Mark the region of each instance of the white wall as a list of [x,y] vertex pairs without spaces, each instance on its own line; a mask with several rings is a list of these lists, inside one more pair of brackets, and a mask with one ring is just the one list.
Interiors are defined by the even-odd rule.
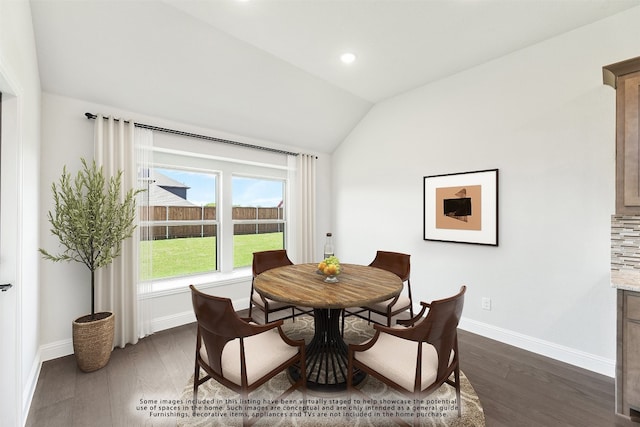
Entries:
[[[174,122],[84,101],[45,93],[42,98],[42,132],[41,205],[43,214],[39,221],[42,246],[51,249],[56,247],[57,241],[49,232],[49,225],[44,214],[53,208],[50,185],[58,179],[65,164],[73,175],[80,167],[80,157],[93,158],[93,121],[84,117],[85,112],[122,117],[143,123],[292,151],[307,151],[273,142],[250,139],[209,129],[196,128],[187,124]],[[72,353],[71,338],[71,321],[87,313],[90,308],[89,274],[85,267],[76,263],[55,263],[39,260],[42,273],[42,300],[41,319],[43,356],[45,360]],[[158,294],[153,301],[153,327],[158,330],[194,321],[190,295],[186,288],[180,292],[170,291]],[[323,153],[309,153],[318,155],[318,203],[317,224],[318,254],[322,249],[322,235],[331,228],[330,183],[330,155]],[[250,281],[245,280],[238,283],[217,287],[211,292],[232,298],[236,309],[248,308]]]
[[[462,327],[612,376],[615,368],[615,290],[610,287],[610,216],[614,210],[615,91],[602,83],[601,66],[640,55],[639,7],[377,104],[333,155],[337,251],[345,261],[368,262],[379,248],[412,254],[412,287],[416,301],[428,301],[454,294],[462,283],[468,285]],[[423,241],[423,176],[478,170],[499,168],[499,247]],[[481,310],[481,297],[491,297],[492,311]]]
[[[0,281],[13,283],[14,287],[0,298],[10,298],[15,316],[8,324],[2,323],[3,334],[15,334],[15,346],[0,348],[3,362],[12,359],[10,366],[3,366],[0,384],[0,405],[3,422],[20,426],[25,420],[39,371],[39,312],[38,229],[39,201],[40,85],[29,3],[0,1],[0,91],[4,93],[4,100],[10,100],[11,115],[3,118],[3,136],[6,128],[11,128],[11,137],[3,140],[3,157],[9,154],[10,158],[3,158],[2,183],[3,221],[11,221],[12,232],[2,234],[2,249],[11,248],[11,253],[0,253],[1,272],[5,273],[10,262],[11,277],[0,277]],[[12,372],[14,380],[4,376],[7,370]],[[11,200],[6,199],[9,193]]]

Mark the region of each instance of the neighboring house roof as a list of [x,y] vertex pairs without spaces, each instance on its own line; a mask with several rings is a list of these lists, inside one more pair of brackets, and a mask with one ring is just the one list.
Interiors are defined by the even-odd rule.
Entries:
[[154,182],[150,185],[149,192],[150,190],[149,201],[150,206],[198,206],[193,203],[163,188],[164,187],[189,189],[189,187],[163,174],[156,172],[154,175]]
[[150,184],[150,195],[149,204],[152,206],[198,206],[193,203],[174,194],[159,186],[155,184]]
[[155,182],[154,182],[156,186],[164,187],[168,187],[183,188],[189,189],[190,187],[180,182],[158,172],[154,170],[154,177]]

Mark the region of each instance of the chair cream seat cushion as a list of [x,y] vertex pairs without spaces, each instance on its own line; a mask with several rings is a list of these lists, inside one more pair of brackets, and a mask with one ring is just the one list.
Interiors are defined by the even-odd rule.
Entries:
[[[290,304],[285,303],[276,301],[268,298],[266,298],[267,301],[269,305],[269,309],[272,310],[289,306]],[[264,308],[264,302],[258,293],[254,291],[252,296],[252,300],[254,304],[258,305],[263,308]]]
[[[298,347],[292,346],[283,341],[276,329],[251,336],[244,339],[246,365],[248,386],[253,384],[277,367],[294,356],[298,353]],[[223,350],[221,360],[222,372],[224,377],[236,384],[241,385],[240,343],[240,339],[236,339],[227,343]],[[202,346],[200,351],[202,359],[209,362],[205,346]]]
[[[354,358],[409,391],[414,390],[418,342],[407,340],[385,333],[380,333],[378,340],[369,350],[354,353]],[[436,379],[438,362],[437,353],[433,345],[424,342],[422,352],[421,391],[433,384]],[[449,360],[450,364],[453,360],[454,353],[452,349]]]
[[[401,310],[406,309],[411,306],[411,302],[407,295],[400,295],[398,299],[391,309],[391,312],[395,312],[397,310]],[[366,306],[366,308],[379,312],[386,313],[387,311],[387,307],[393,302],[393,298],[387,300],[372,304]]]

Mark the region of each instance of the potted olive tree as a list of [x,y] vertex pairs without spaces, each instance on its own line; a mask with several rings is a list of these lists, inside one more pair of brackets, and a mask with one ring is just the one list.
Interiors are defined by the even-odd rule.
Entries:
[[53,212],[48,213],[51,234],[57,236],[63,251],[54,255],[44,249],[39,249],[44,258],[55,262],[64,261],[74,261],[82,263],[89,269],[91,278],[91,314],[80,317],[73,322],[73,340],[74,352],[79,368],[86,372],[98,370],[107,364],[113,348],[114,330],[114,314],[110,312],[95,312],[95,274],[96,270],[109,264],[120,254],[123,240],[132,236],[135,226],[134,222],[136,205],[135,196],[140,190],[129,190],[121,200],[121,186],[122,170],[109,180],[105,178],[102,168],[97,166],[94,160],[90,166],[85,159],[81,159],[83,166],[73,181],[65,166],[58,185],[54,181],[52,188],[55,207]]

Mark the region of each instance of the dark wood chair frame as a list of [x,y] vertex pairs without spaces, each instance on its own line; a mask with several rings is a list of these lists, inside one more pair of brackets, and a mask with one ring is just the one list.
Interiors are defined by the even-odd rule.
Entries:
[[256,276],[263,272],[274,268],[293,264],[287,254],[286,250],[268,250],[268,251],[253,252],[252,273],[252,279],[249,303],[249,309],[248,316],[252,317],[253,306],[264,312],[264,323],[269,323],[269,314],[285,310],[291,310],[291,314],[280,318],[281,319],[293,319],[295,322],[295,317],[302,314],[313,314],[312,309],[307,310],[291,305],[287,305],[275,308],[270,307],[270,301],[266,298],[258,293],[265,307],[263,307],[253,302],[254,288],[254,283]]
[[[353,375],[359,370],[371,375],[401,393],[416,399],[421,400],[445,383],[455,388],[458,405],[458,416],[461,417],[460,377],[457,329],[463,308],[466,286],[462,286],[458,294],[445,299],[433,301],[431,303],[421,302],[422,309],[419,314],[409,320],[400,320],[397,322],[407,328],[392,328],[374,324],[375,333],[371,340],[363,344],[350,344],[348,351],[348,366],[347,389],[350,393],[356,392],[364,394],[352,385]],[[403,387],[359,361],[355,357],[355,353],[366,351],[375,345],[381,333],[386,333],[400,338],[417,342],[416,366],[414,387],[413,391],[408,391]],[[435,347],[438,357],[438,364],[436,381],[421,391],[422,351],[424,342]],[[406,424],[402,419],[394,419],[401,425]],[[453,360],[449,364],[450,356],[452,349],[454,353]],[[417,416],[414,420],[414,425],[420,425]],[[449,379],[453,372],[454,380]],[[426,317],[422,316],[428,310]]]
[[[409,306],[410,318],[414,317],[412,296],[410,278],[410,255],[396,252],[382,251],[377,251],[376,256],[369,266],[380,268],[395,274],[406,284],[410,304]],[[370,314],[373,312],[386,317],[387,321],[386,326],[390,327],[392,317],[406,310],[408,307],[401,307],[395,310],[391,310],[401,294],[398,294],[387,306],[385,311],[376,310],[369,307],[361,307],[354,309],[344,309],[342,317],[342,329],[344,332],[344,325],[345,317],[351,316],[355,316],[373,323],[383,324],[372,319]]]
[[[284,320],[278,320],[268,324],[260,325],[255,323],[253,319],[240,317],[234,309],[231,300],[202,293],[191,284],[192,301],[197,320],[197,337],[195,355],[195,364],[193,394],[194,403],[197,400],[198,387],[202,384],[211,379],[240,394],[242,401],[246,402],[249,394],[279,373],[295,365],[300,368],[301,377],[279,396],[274,401],[287,396],[297,388],[301,391],[306,400],[306,381],[305,348],[304,340],[293,340],[286,336],[281,328]],[[267,332],[275,328],[284,342],[289,345],[298,347],[297,354],[284,362],[251,384],[248,383],[244,339],[251,336]],[[239,385],[225,378],[222,371],[222,352],[226,344],[235,339],[240,339],[240,360],[241,384]],[[258,419],[244,417],[242,426],[250,426]],[[204,342],[209,361],[203,359],[200,351]],[[200,369],[205,371],[206,375],[200,378]],[[194,414],[197,409],[194,404]]]

